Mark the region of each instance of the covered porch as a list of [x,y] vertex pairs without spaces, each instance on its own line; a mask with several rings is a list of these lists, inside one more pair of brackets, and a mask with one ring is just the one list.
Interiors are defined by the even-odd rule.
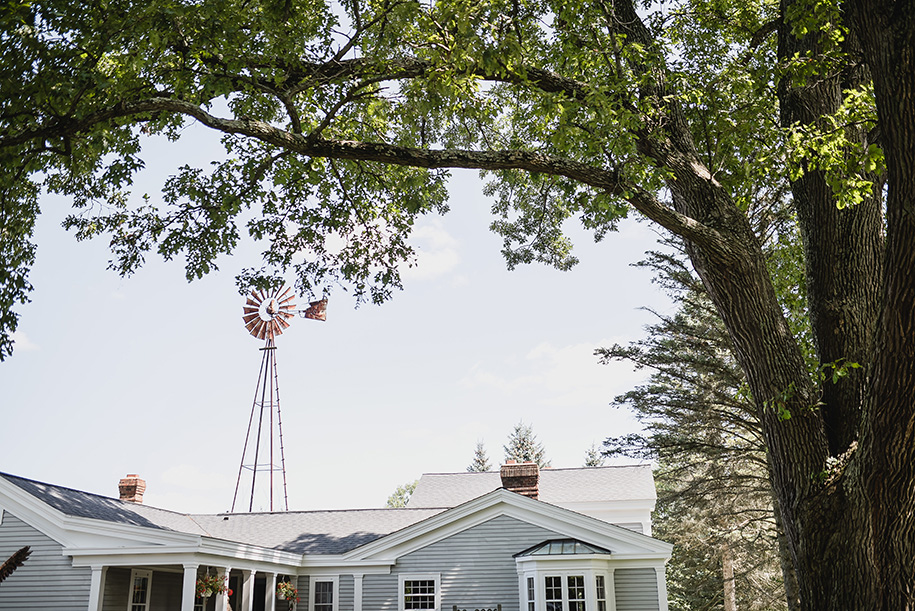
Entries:
[[[167,552],[154,546],[131,550],[81,550],[72,554],[73,565],[87,567],[92,571],[88,611],[228,611],[287,611],[286,602],[276,598],[277,583],[290,580],[298,588],[296,572],[302,556],[285,552],[235,545],[219,554],[214,554],[213,545],[229,547],[223,542],[202,541],[197,549]],[[197,595],[197,581],[204,575],[215,576],[228,587],[225,591],[202,597]]]

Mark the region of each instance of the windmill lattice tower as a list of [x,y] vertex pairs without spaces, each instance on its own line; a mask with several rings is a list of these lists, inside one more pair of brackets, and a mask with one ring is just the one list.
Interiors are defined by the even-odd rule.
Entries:
[[[290,325],[290,321],[298,312],[307,318],[322,321],[326,319],[326,299],[310,303],[307,310],[295,310],[295,296],[288,287],[274,292],[253,291],[246,301],[243,311],[243,321],[250,334],[265,341],[259,375],[246,433],[231,511],[235,513],[236,505],[243,500],[248,492],[248,512],[254,511],[255,496],[265,497],[265,508],[272,512],[276,510],[288,511],[288,500],[278,378],[277,371],[275,338],[283,333]],[[277,478],[282,482],[282,509],[278,508],[279,503]],[[242,477],[247,471],[250,475],[250,486],[247,477]]]

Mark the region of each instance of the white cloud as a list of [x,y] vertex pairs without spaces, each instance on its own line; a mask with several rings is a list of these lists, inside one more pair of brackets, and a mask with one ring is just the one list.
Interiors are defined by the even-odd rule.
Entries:
[[35,343],[22,331],[16,331],[12,333],[11,338],[15,345],[15,351],[36,351],[41,348]]
[[594,347],[613,343],[608,340],[602,340],[596,343],[584,343],[562,346],[555,346],[549,343],[542,343],[528,350],[523,359],[506,359],[498,363],[477,363],[468,374],[462,378],[461,383],[465,388],[477,390],[493,390],[508,395],[526,396],[527,400],[556,407],[581,407],[587,405],[606,405],[615,396],[631,388],[642,380],[645,374],[624,363],[600,364],[594,354]]
[[417,252],[417,260],[413,267],[403,270],[402,276],[406,279],[415,280],[428,280],[440,277],[455,269],[460,264],[459,243],[444,228],[440,219],[436,219],[424,224],[413,231],[411,240]]

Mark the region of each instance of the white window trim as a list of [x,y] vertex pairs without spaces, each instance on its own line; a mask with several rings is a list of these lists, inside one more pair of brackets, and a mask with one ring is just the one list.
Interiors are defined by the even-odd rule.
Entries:
[[127,606],[126,607],[127,611],[134,611],[133,594],[134,584],[137,577],[147,577],[146,600],[143,606],[145,611],[149,610],[151,594],[153,571],[140,569],[132,569],[130,577],[129,585]]
[[424,611],[437,611],[441,609],[441,573],[425,573],[423,574],[400,574],[398,582],[398,607],[399,611],[407,611],[405,608],[405,595],[404,590],[405,582],[409,581],[430,580],[434,581],[434,609]]
[[568,611],[568,576],[584,576],[585,596],[585,611],[597,611],[596,584],[596,575],[603,575],[605,583],[606,611],[616,611],[615,592],[612,569],[608,568],[585,567],[567,568],[559,569],[555,566],[547,567],[540,566],[519,572],[521,596],[524,605],[523,610],[527,611],[527,578],[533,577],[535,586],[535,611],[546,611],[546,577],[560,577],[562,586],[562,611]]
[[318,582],[332,582],[333,586],[332,591],[333,602],[332,611],[338,611],[339,607],[339,575],[310,575],[309,580],[308,605],[308,611],[315,611],[315,597],[316,589],[315,584]]

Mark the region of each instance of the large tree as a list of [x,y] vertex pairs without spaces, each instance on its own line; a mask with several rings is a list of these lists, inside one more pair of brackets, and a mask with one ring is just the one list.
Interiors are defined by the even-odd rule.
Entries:
[[[915,442],[915,109],[915,7],[910,0],[780,1],[695,0],[637,7],[632,0],[435,0],[344,0],[338,5],[319,0],[12,2],[0,6],[0,323],[5,354],[16,322],[15,305],[27,299],[34,246],[30,240],[42,188],[69,196],[77,207],[68,224],[80,238],[109,235],[116,269],[129,274],[150,251],[186,257],[189,278],[209,272],[218,254],[232,251],[242,233],[240,214],[248,215],[247,233],[265,244],[265,267],[244,274],[243,283],[263,283],[292,268],[303,291],[338,282],[352,287],[359,298],[382,300],[399,284],[397,269],[413,256],[406,240],[417,215],[446,210],[445,167],[486,170],[509,265],[538,260],[564,268],[575,262],[561,226],[572,215],[602,238],[630,208],[682,238],[691,261],[728,330],[759,416],[785,532],[804,609],[901,609],[915,607]],[[861,364],[836,385],[820,385],[790,329],[751,219],[759,175],[788,176],[804,242],[810,318],[819,362]],[[223,134],[227,155],[209,168],[180,167],[164,186],[162,197],[136,201],[128,195],[132,175],[143,165],[141,146],[146,133],[181,138],[181,125],[192,119]]]
[[[797,608],[797,588],[793,568],[777,524],[761,426],[728,335],[702,285],[684,262],[675,241],[671,252],[654,252],[640,264],[654,270],[656,282],[665,288],[678,307],[673,314],[657,313],[658,321],[646,328],[647,337],[626,346],[614,345],[597,351],[602,361],[625,360],[651,372],[647,380],[614,400],[614,404],[631,410],[643,425],[643,432],[606,439],[605,453],[655,462],[655,481],[658,488],[658,511],[653,520],[654,535],[674,544],[674,553],[668,565],[668,590],[672,609],[744,609],[763,610]],[[785,215],[765,249],[772,266],[797,253],[796,240],[791,240],[791,215]],[[802,277],[792,288],[802,297]],[[798,329],[801,340],[810,340],[804,327]]]

